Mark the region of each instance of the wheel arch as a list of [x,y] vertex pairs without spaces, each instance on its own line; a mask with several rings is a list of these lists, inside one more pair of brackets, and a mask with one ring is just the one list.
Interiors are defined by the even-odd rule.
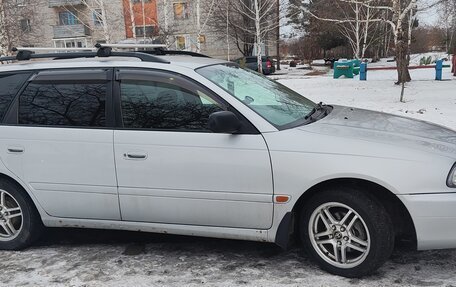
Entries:
[[[415,249],[417,245],[417,234],[413,220],[408,210],[399,197],[385,187],[377,183],[365,179],[345,177],[347,178],[337,178],[325,180],[314,185],[305,191],[298,199],[294,205],[292,211],[286,216],[279,226],[276,237],[276,243],[280,246],[284,247],[290,245],[284,241],[286,235],[297,234],[299,229],[299,224],[298,219],[303,208],[308,200],[314,196],[318,192],[334,186],[350,186],[364,191],[382,204],[390,215],[394,225],[394,229],[396,237],[409,241]],[[298,240],[296,236],[291,237],[287,239]]]
[[9,182],[18,187],[28,199],[32,202],[34,207],[40,216],[41,217],[40,219],[42,220],[42,213],[44,212],[41,208],[36,199],[27,189],[27,188],[22,185],[18,180],[2,172],[0,172],[0,180],[4,180]]

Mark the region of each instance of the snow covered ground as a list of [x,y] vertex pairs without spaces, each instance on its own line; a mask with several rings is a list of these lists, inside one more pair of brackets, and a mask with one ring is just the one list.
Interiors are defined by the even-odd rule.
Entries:
[[428,121],[443,125],[456,130],[456,78],[451,75],[450,69],[444,69],[443,77],[444,81],[435,81],[435,69],[411,70],[412,81],[406,85],[405,94],[405,103],[400,102],[401,87],[394,84],[397,76],[396,72],[391,70],[381,71],[368,71],[368,81],[359,81],[359,77],[352,79],[341,78],[336,80],[332,79],[332,71],[319,76],[308,76],[309,70],[302,70],[292,69],[281,74],[270,76],[312,100],[316,102],[322,101],[331,104],[342,105],[381,111]]
[[431,286],[452,287],[456,286],[456,250],[431,251],[419,252],[397,247],[389,261],[374,275],[361,279],[348,279],[327,274],[319,269],[298,249],[283,251],[272,244],[224,240],[126,232],[67,229],[55,230],[51,229],[39,245],[22,252],[0,252],[0,286],[50,286],[106,287],[121,286],[137,287],[144,286],[261,286],[269,287],[282,286],[323,286],[327,287],[372,286]]
[[[271,244],[248,242],[125,232],[66,229],[50,229],[45,237],[38,245],[23,252],[10,252],[0,251],[0,286],[191,286],[401,286],[429,286],[456,287],[456,250],[448,250],[419,252],[397,247],[391,259],[375,275],[361,279],[347,279],[330,275],[320,270],[298,249],[283,251]],[[447,81],[435,82],[433,69],[412,71],[413,82],[407,84],[405,95],[406,103],[399,102],[400,88],[394,85],[395,71],[370,71],[366,82],[361,82],[358,78],[333,80],[330,71],[319,67],[317,72],[303,69],[286,69],[272,77],[315,101],[372,109],[434,122],[456,130],[456,80],[446,68],[444,76]]]

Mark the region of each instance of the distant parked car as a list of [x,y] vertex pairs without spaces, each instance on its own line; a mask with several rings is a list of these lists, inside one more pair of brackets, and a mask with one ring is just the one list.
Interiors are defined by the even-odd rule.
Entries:
[[[250,69],[258,72],[257,61],[257,57],[255,56],[250,56],[246,57],[240,58],[234,61],[239,64],[242,67]],[[262,64],[263,74],[267,75],[275,73],[275,67],[273,62],[274,61],[269,58],[270,57],[264,56],[262,58]]]

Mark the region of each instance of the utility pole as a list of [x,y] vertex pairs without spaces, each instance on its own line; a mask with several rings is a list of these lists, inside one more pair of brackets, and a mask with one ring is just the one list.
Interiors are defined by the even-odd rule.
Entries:
[[280,52],[280,0],[277,0],[277,12],[277,32],[276,30],[277,36],[277,41],[276,45],[277,53],[277,70],[281,70],[280,61],[281,61]]

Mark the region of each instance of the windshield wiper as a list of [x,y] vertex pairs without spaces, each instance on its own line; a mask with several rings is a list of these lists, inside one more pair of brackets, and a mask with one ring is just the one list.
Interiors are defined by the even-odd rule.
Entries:
[[314,121],[316,120],[312,116],[318,112],[322,112],[323,110],[325,117],[328,113],[328,111],[325,107],[327,106],[323,102],[319,102],[316,107],[313,108],[309,114],[304,117],[305,120],[309,120]]

